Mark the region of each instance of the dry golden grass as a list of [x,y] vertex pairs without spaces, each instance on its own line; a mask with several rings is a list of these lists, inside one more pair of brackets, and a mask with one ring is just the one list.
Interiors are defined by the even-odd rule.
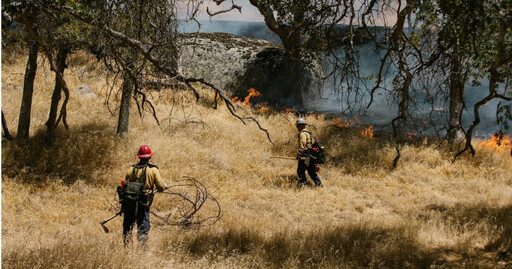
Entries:
[[[54,77],[46,66],[38,70],[32,113],[31,141],[26,143],[2,141],[2,266],[6,268],[147,268],[154,267],[175,268],[356,267],[406,268],[429,267],[511,267],[512,179],[512,161],[507,152],[476,145],[477,155],[473,158],[465,157],[452,164],[450,154],[436,148],[427,141],[405,146],[398,168],[390,168],[395,150],[385,138],[358,137],[356,129],[332,127],[322,116],[308,118],[318,138],[328,146],[329,163],[319,172],[326,187],[295,189],[296,161],[269,159],[273,155],[294,155],[296,134],[293,116],[276,113],[256,116],[263,126],[268,129],[276,145],[272,146],[254,123],[243,124],[229,114],[224,106],[213,111],[211,99],[196,103],[190,93],[164,91],[150,93],[162,124],[158,126],[147,111],[142,120],[133,108],[129,135],[124,139],[115,136],[116,117],[109,113],[105,103],[108,93],[102,68],[81,52],[71,59],[66,75],[70,90],[82,84],[90,87],[99,97],[89,99],[72,92],[68,115],[70,130],[59,129],[56,146],[47,150],[42,145]],[[221,204],[223,216],[215,225],[192,230],[160,225],[153,217],[148,250],[142,254],[136,247],[124,249],[121,238],[121,217],[106,224],[112,231],[105,235],[98,222],[116,213],[108,202],[115,202],[115,189],[128,167],[137,160],[135,154],[140,144],[148,144],[155,153],[153,160],[170,186],[186,175],[205,183]],[[21,97],[25,57],[3,56],[2,71],[2,107],[11,131],[15,135]],[[177,206],[167,203],[157,194],[155,209]],[[252,114],[249,108],[240,108],[239,114]],[[111,105],[112,111],[118,110],[115,99]]]

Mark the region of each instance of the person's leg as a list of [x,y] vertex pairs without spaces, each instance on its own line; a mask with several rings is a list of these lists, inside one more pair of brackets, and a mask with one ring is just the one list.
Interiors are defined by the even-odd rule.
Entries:
[[299,179],[298,180],[298,186],[299,188],[303,186],[307,185],[307,180],[305,172],[306,172],[306,168],[307,168],[304,161],[300,160],[302,161],[298,161],[297,174]]
[[150,221],[149,219],[150,211],[149,207],[147,207],[139,205],[139,210],[137,218],[137,223],[138,229],[137,238],[143,248],[144,248],[148,247],[146,245],[148,237],[148,233],[150,229]]
[[136,220],[135,215],[135,210],[131,208],[124,208],[123,212],[124,216],[123,223],[123,241],[125,245],[125,246],[130,243],[132,242],[132,231],[134,224]]
[[316,167],[314,162],[311,162],[309,166],[307,167],[307,171],[309,175],[312,179],[314,182],[316,186],[322,186],[322,183],[317,173],[316,172]]

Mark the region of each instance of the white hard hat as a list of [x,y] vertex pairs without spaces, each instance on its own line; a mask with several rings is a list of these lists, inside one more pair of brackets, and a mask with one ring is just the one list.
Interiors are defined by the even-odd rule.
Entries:
[[307,125],[306,121],[302,118],[298,118],[295,124],[296,125]]

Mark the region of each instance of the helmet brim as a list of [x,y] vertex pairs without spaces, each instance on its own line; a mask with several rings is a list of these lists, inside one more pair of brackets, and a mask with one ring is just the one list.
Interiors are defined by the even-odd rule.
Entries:
[[152,157],[154,155],[151,153],[149,154],[138,154],[137,156],[142,159],[148,159]]

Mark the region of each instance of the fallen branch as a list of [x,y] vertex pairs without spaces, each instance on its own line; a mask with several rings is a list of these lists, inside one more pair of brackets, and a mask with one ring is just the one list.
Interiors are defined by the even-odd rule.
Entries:
[[[185,176],[182,184],[173,185],[166,191],[157,193],[161,198],[163,195],[167,195],[173,205],[178,205],[175,209],[180,213],[176,214],[171,213],[161,214],[155,213],[156,209],[151,213],[166,225],[179,226],[186,228],[199,227],[205,225],[211,225],[217,222],[221,217],[221,208],[219,202],[208,191],[207,187],[199,181],[193,178]],[[208,210],[204,208],[208,206]]]

